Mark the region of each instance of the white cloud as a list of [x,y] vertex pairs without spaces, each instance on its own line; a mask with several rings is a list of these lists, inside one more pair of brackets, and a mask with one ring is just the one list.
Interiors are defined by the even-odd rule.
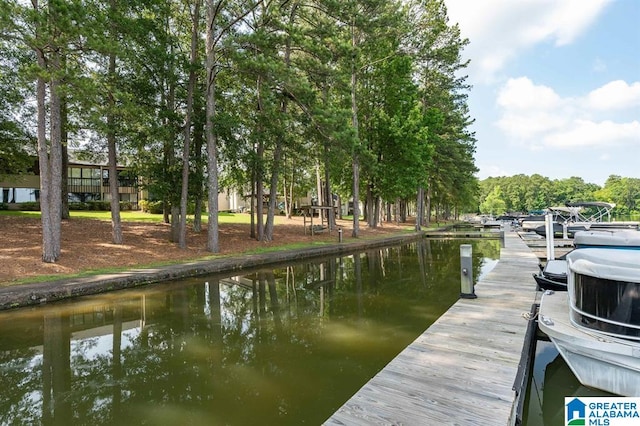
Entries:
[[599,122],[595,122],[584,120],[577,120],[569,127],[561,132],[554,133],[547,136],[544,140],[545,145],[553,147],[566,148],[599,147],[609,147],[630,144],[640,145],[640,122],[636,121],[628,123],[615,123],[608,120]]
[[525,114],[521,114],[507,113],[500,118],[496,123],[498,127],[510,136],[519,140],[527,142],[534,141],[538,135],[544,134],[554,130],[561,129],[566,125],[566,120],[559,115],[546,112],[539,112],[529,112]]
[[618,122],[607,119],[606,113],[614,109],[620,113],[630,110],[640,104],[640,81],[629,84],[623,81],[613,81],[579,98],[562,98],[552,88],[542,85],[537,85],[528,78],[522,77],[508,80],[499,90],[496,102],[501,111],[501,117],[494,123],[509,139],[534,150],[544,147],[575,149],[590,147],[627,146],[640,147],[640,123],[636,120],[625,122]]
[[498,165],[492,164],[484,164],[479,167],[480,171],[478,174],[478,179],[483,179],[487,178],[491,176],[510,176],[515,173],[508,171],[502,167]]
[[498,105],[508,109],[512,108],[519,109],[536,110],[557,108],[560,104],[560,98],[553,89],[542,85],[534,85],[532,81],[526,77],[519,77],[521,78],[509,79],[505,85],[500,89],[497,100]]
[[563,108],[563,100],[551,88],[541,85],[535,85],[527,76],[513,79],[509,79],[499,91],[496,103],[504,111],[501,117],[496,123],[499,128],[509,135],[518,139],[531,141],[538,135],[557,129],[563,128],[566,124],[566,120],[562,114],[556,113]]
[[636,82],[630,85],[620,79],[609,83],[589,93],[587,97],[587,101],[590,108],[597,110],[606,110],[625,109],[640,105],[640,82]]
[[479,75],[484,78],[483,76],[488,76],[485,78],[490,79],[492,75],[496,73],[503,68],[505,64],[513,55],[513,53],[507,49],[499,49],[497,46],[494,51],[488,52],[481,57],[477,59],[472,60],[470,67],[480,69]]
[[499,71],[513,58],[523,50],[542,42],[551,42],[558,46],[570,44],[590,26],[612,0],[486,0],[480,1],[458,0],[445,0],[451,23],[459,23],[462,36],[471,40],[465,55],[471,59],[470,75],[480,82],[491,82]]
[[545,26],[548,34],[555,38],[556,45],[565,45],[571,43],[585,31],[611,1],[609,0],[564,0],[559,2],[554,0],[548,0],[549,12],[548,20]]

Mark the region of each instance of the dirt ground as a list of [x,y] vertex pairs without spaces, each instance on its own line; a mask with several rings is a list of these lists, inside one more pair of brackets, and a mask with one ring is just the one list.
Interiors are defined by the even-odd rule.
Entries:
[[[120,267],[125,269],[167,262],[192,260],[213,255],[206,250],[207,232],[195,233],[189,228],[186,249],[180,249],[178,245],[169,241],[169,224],[134,222],[123,222],[123,245],[112,244],[111,222],[83,219],[70,219],[62,222],[61,257],[57,263],[42,263],[42,239],[40,218],[0,216],[0,285],[9,285],[16,280],[43,275],[63,275],[98,269]],[[326,241],[337,242],[337,231],[320,233],[312,236],[304,232],[303,217],[288,219],[279,217],[276,222],[273,242],[266,243],[250,238],[250,226],[246,224],[220,224],[219,234],[220,254],[225,255],[240,254],[263,247],[281,246],[292,243],[311,243],[315,241]],[[375,229],[369,228],[361,221],[360,226],[360,238],[396,233],[403,229],[412,228],[411,224],[387,224]],[[343,242],[351,241],[352,222],[338,220],[338,226],[343,229]]]

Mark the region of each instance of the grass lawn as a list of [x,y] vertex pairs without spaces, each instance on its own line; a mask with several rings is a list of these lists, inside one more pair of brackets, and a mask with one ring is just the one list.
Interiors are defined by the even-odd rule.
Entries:
[[[134,211],[126,210],[120,212],[121,220],[132,222],[163,222],[163,214],[158,214],[147,213],[140,211]],[[107,221],[111,221],[111,211],[103,211],[73,210],[69,213],[72,219],[90,219]],[[218,215],[218,223],[249,224],[252,216],[248,213],[238,213],[220,212]],[[0,210],[0,216],[9,216],[40,217],[40,211],[24,211]],[[281,215],[275,215],[275,224],[286,223],[286,217]],[[202,214],[202,223],[208,223],[208,214]],[[193,222],[193,215],[187,215],[187,222]],[[353,216],[343,216],[344,220],[352,221]]]
[[[147,213],[140,211],[131,211],[128,210],[120,212],[121,220],[135,222],[163,222],[163,214],[157,214]],[[111,220],[111,211],[94,211],[74,210],[70,212],[71,219],[91,219],[109,221]],[[244,223],[249,224],[251,219],[251,215],[247,213],[232,213],[222,212],[218,214],[218,223]],[[1,210],[0,215],[9,216],[40,217],[40,211],[19,211]],[[208,217],[205,213],[202,217],[203,224],[208,221]],[[193,221],[193,215],[187,215],[188,221]],[[277,223],[279,216],[276,216],[276,223]]]

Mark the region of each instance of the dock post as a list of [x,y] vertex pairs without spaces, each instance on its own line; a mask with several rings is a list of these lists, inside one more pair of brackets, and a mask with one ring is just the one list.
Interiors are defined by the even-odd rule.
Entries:
[[553,216],[550,212],[545,217],[545,227],[546,241],[547,261],[555,259],[554,240],[554,223]]
[[460,298],[473,299],[477,297],[474,291],[474,285],[472,255],[472,245],[468,244],[462,244],[460,247],[460,262],[461,284],[461,289]]

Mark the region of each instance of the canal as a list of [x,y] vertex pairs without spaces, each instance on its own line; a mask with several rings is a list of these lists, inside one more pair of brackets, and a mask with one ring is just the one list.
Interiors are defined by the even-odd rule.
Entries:
[[320,424],[453,304],[460,294],[459,244],[473,244],[474,274],[478,278],[495,265],[499,256],[498,240],[428,240],[267,269],[246,270],[242,275],[210,275],[70,301],[0,313],[0,424],[149,425],[281,425]]

